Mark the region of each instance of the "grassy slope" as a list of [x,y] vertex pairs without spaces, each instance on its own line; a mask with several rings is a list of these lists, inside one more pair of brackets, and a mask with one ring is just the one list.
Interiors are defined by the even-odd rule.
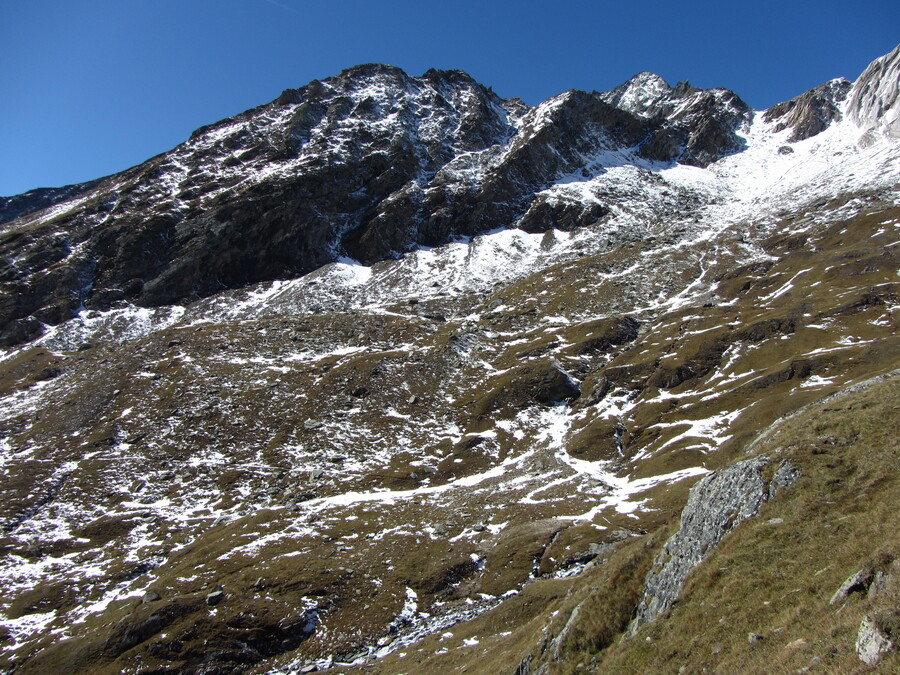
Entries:
[[[823,673],[898,672],[900,658],[894,653],[873,669],[860,662],[853,648],[861,619],[868,613],[900,606],[900,531],[895,527],[900,491],[897,469],[900,453],[895,424],[900,408],[900,377],[894,377],[858,392],[832,397],[807,408],[774,429],[752,452],[788,459],[803,472],[800,480],[763,507],[762,513],[739,527],[690,575],[681,599],[667,616],[641,630],[633,639],[622,638],[654,553],[675,527],[673,523],[625,545],[577,578],[537,581],[504,606],[359,671],[395,673],[513,673],[523,659],[531,655],[531,673],[546,663],[550,673],[792,673],[804,668]],[[844,602],[831,606],[828,601],[846,578],[867,565],[886,570],[893,576],[885,589],[872,598],[855,592]],[[762,639],[750,644],[748,633],[762,635]],[[338,668],[332,672],[357,671]]]
[[[785,422],[754,451],[789,459],[803,471],[799,481],[766,506],[760,516],[739,527],[690,577],[681,599],[669,616],[603,654],[595,664],[598,671],[616,673],[653,672],[734,672],[785,673],[809,666],[820,672],[867,672],[853,650],[860,621],[867,612],[900,606],[900,532],[896,528],[900,491],[897,469],[900,456],[896,422],[900,408],[900,379],[895,378],[860,392],[827,400]],[[894,570],[889,588],[871,599],[853,593],[847,602],[829,606],[831,596],[848,576],[868,565]],[[594,655],[576,652],[582,645],[573,640],[571,662],[590,661]],[[896,654],[879,666],[878,672],[896,672],[900,662]],[[764,636],[752,645],[747,639],[750,632]]]
[[[627,268],[642,251],[626,247],[560,265],[482,298],[477,325],[457,319],[437,323],[414,316],[340,314],[167,329],[126,347],[104,346],[60,356],[33,349],[0,373],[0,387],[12,389],[63,372],[51,381],[39,416],[25,411],[5,423],[18,446],[37,448],[17,465],[17,479],[1,486],[0,514],[15,516],[29,506],[30,485],[44,485],[61,461],[81,461],[80,480],[62,483],[57,500],[103,506],[108,512],[46,548],[0,538],[0,549],[38,559],[50,554],[111,555],[106,588],[140,570],[125,554],[129,531],[140,531],[143,505],[198,488],[220,500],[219,508],[244,508],[238,521],[217,524],[212,515],[199,512],[189,523],[159,520],[155,545],[140,548],[140,557],[169,556],[154,581],[172,621],[120,655],[120,633],[159,610],[130,597],[89,618],[67,643],[46,632],[33,650],[45,652],[20,670],[41,673],[52,662],[91,673],[184,665],[264,632],[261,647],[279,653],[282,620],[292,620],[305,597],[320,600],[322,627],[296,651],[308,657],[350,654],[382,637],[402,605],[407,585],[418,592],[421,611],[433,611],[432,601],[463,603],[483,592],[499,595],[528,582],[536,559],[543,575],[560,571],[566,560],[601,537],[588,523],[559,529],[554,517],[586,511],[603,491],[581,477],[540,492],[543,503],[521,505],[513,494],[481,489],[455,501],[362,505],[352,511],[309,515],[316,535],[296,534],[263,550],[226,556],[236,546],[294,526],[305,500],[352,490],[411,489],[426,478],[439,485],[530,449],[532,438],[515,439],[498,426],[496,442],[449,447],[448,427],[477,433],[531,405],[531,381],[555,360],[584,381],[565,452],[586,459],[612,459],[616,424],[602,411],[611,398],[640,395],[640,405],[625,416],[623,471],[654,475],[701,464],[714,469],[740,457],[748,441],[780,415],[897,364],[895,210],[875,205],[870,213],[791,235],[785,222],[763,244],[767,265],[728,268],[730,233],[692,252],[662,250],[635,288],[653,293],[679,269],[690,278],[705,257],[715,262],[706,272],[718,300],[643,317],[637,340],[621,335],[624,317],[594,318],[642,305],[628,279],[603,277],[605,267]],[[595,519],[611,529],[651,530],[652,538],[630,538],[606,560],[574,578],[536,580],[494,612],[430,638],[373,666],[381,672],[511,672],[528,652],[559,669],[594,663],[626,672],[664,670],[679,659],[650,643],[639,655],[634,644],[601,653],[626,626],[652,556],[676,521],[690,481],[658,486],[641,496],[651,499],[635,520],[610,508]],[[46,578],[38,593],[11,598],[11,617],[79,607],[100,589]],[[765,625],[717,624],[710,646],[689,646],[706,635],[701,623],[683,628],[675,643],[729,672],[728,648],[711,657],[715,644],[744,646],[747,631],[767,634]],[[692,435],[665,446],[685,429],[675,423],[741,410],[721,445]],[[521,468],[525,479],[551,484],[561,466],[546,450]],[[827,600],[855,562],[815,575],[828,562],[806,572]],[[313,458],[328,470],[318,483],[291,471],[302,444],[302,459]],[[496,537],[487,532],[447,542],[481,521],[511,524]],[[230,598],[213,613],[203,602],[207,591],[224,584]],[[833,460],[848,446],[825,444],[823,456],[801,452],[799,463]],[[826,503],[808,500],[830,513],[858,493],[849,487]],[[772,537],[797,537],[797,527],[787,521],[762,533]],[[321,349],[323,356],[305,362],[284,361],[303,349]],[[290,661],[292,650],[257,665],[259,673]],[[817,537],[826,531],[817,510],[803,511]],[[337,454],[362,463],[354,472],[328,460]],[[889,430],[897,410],[888,407],[873,417]],[[591,390],[608,379],[607,398],[591,404]],[[423,474],[416,460],[435,455],[435,474]],[[364,346],[377,351],[329,355],[331,348]],[[436,539],[421,530],[440,522],[449,533]],[[516,310],[486,311],[502,295]],[[484,571],[472,571],[471,553],[487,558]],[[776,572],[796,558],[771,554]],[[393,452],[399,435],[409,436],[404,452]],[[854,545],[842,520],[838,540]],[[324,429],[307,430],[306,420],[325,421]],[[762,652],[783,638],[771,639],[748,653]],[[573,316],[572,323],[542,321],[553,316]],[[370,460],[384,446],[392,450],[381,461]],[[806,387],[813,374],[830,383]],[[250,363],[264,356],[278,369]],[[865,541],[890,541],[875,530]],[[412,524],[411,532],[377,533]],[[266,617],[245,627],[242,616]],[[569,622],[566,639],[550,644]],[[703,594],[719,592],[715,578]]]

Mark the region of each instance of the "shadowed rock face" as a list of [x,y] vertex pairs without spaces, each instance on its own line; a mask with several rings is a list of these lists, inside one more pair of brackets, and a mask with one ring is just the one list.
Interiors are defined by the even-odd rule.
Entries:
[[656,118],[660,127],[641,148],[643,157],[660,161],[673,161],[699,167],[705,167],[727,154],[737,152],[744,147],[736,132],[741,126],[752,119],[752,111],[735,93],[724,89],[714,89],[690,94],[683,100],[675,99],[666,106],[664,116]]
[[104,179],[98,179],[93,181],[56,188],[38,188],[19,195],[8,197],[0,197],[0,224],[11,221],[23,216],[78,196],[99,184]]

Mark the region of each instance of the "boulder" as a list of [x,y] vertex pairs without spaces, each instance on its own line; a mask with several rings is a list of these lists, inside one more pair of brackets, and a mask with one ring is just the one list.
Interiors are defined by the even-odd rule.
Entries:
[[881,612],[865,616],[860,625],[855,646],[856,651],[860,659],[868,665],[876,665],[884,655],[897,648],[896,640],[898,636],[894,634],[896,630],[900,613]]
[[874,571],[870,568],[864,568],[849,576],[834,593],[829,602],[830,605],[835,605],[847,599],[850,594],[856,592],[863,593],[867,592],[874,578]]
[[724,536],[744,520],[758,514],[763,504],[775,496],[778,489],[790,485],[799,473],[785,461],[775,472],[775,477],[767,484],[762,472],[769,460],[765,457],[757,457],[736,463],[725,469],[704,477],[691,490],[682,515],[680,528],[665,544],[655,559],[646,581],[643,594],[628,632],[633,635],[638,629],[666,612],[678,598],[688,574],[717,546]]
[[160,600],[161,596],[157,592],[153,591],[146,591],[141,600],[142,604],[148,604]]
[[206,596],[206,604],[211,606],[215,606],[225,599],[225,592],[221,590],[217,590],[210,593]]

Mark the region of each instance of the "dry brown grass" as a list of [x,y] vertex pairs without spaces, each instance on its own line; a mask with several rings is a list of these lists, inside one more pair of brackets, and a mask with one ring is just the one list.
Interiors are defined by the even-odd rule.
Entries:
[[[819,404],[782,425],[758,450],[762,453],[788,458],[803,471],[799,481],[766,506],[761,514],[729,535],[712,555],[694,571],[672,613],[602,655],[598,671],[614,673],[658,672],[787,673],[808,667],[814,672],[868,672],[853,650],[861,617],[875,609],[896,607],[900,599],[900,532],[896,527],[900,490],[897,470],[900,453],[896,431],[900,407],[900,380],[896,378],[863,391]],[[828,605],[831,596],[847,577],[867,565],[892,571],[892,582],[873,599],[857,593],[835,606]],[[877,672],[895,672],[900,662],[896,654],[882,662]],[[750,644],[748,633],[761,635],[763,639]]]

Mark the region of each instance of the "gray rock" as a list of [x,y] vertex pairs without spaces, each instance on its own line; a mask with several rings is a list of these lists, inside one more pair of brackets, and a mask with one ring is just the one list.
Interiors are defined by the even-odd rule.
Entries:
[[304,423],[304,428],[307,430],[316,430],[321,428],[325,425],[320,421],[311,419],[307,419]]
[[[864,135],[871,139],[881,134],[889,138],[900,138],[900,118],[891,114],[900,98],[900,89],[897,84],[900,67],[900,45],[890,53],[873,61],[857,79],[850,94],[846,109],[850,117],[860,129],[868,129],[871,133]],[[864,145],[861,138],[859,144]]]
[[763,640],[764,640],[764,636],[757,633],[750,632],[748,635],[748,644],[754,644]]
[[533,658],[533,654],[529,654],[521,660],[512,675],[531,675],[531,669]]
[[855,646],[856,651],[860,659],[868,665],[875,665],[880,661],[883,655],[896,648],[896,644],[892,641],[878,621],[876,616],[868,615],[861,621]]
[[598,557],[607,553],[615,548],[615,543],[590,543],[587,548],[573,555],[567,562],[576,563],[586,563]]
[[867,591],[871,585],[874,575],[872,568],[864,568],[853,574],[844,581],[831,598],[829,604],[835,605],[845,600],[851,593],[858,592],[863,593]]
[[792,99],[769,108],[764,115],[765,122],[776,122],[774,130],[792,129],[791,142],[807,139],[824,131],[833,121],[841,119],[840,104],[847,96],[852,85],[844,79],[836,79],[823,84]]
[[160,600],[161,596],[157,593],[153,591],[146,591],[141,600],[142,604],[148,604]]
[[883,570],[876,570],[873,576],[867,595],[868,599],[873,599],[883,591],[887,586],[891,578],[890,574]]
[[219,590],[209,593],[206,597],[206,603],[211,606],[214,606],[220,603],[225,597],[224,591]]
[[738,462],[723,470],[704,477],[691,490],[682,515],[681,527],[666,543],[655,559],[646,581],[643,594],[629,630],[632,635],[642,626],[652,621],[668,610],[680,595],[684,582],[691,570],[705,558],[724,536],[742,521],[757,514],[763,504],[781,488],[793,482],[800,473],[784,461],[768,486],[761,472],[769,460],[764,456]]
[[769,486],[769,490],[768,499],[770,500],[774,498],[776,494],[780,489],[791,485],[796,481],[800,474],[799,470],[794,467],[788,461],[783,461],[779,466],[773,476]]

